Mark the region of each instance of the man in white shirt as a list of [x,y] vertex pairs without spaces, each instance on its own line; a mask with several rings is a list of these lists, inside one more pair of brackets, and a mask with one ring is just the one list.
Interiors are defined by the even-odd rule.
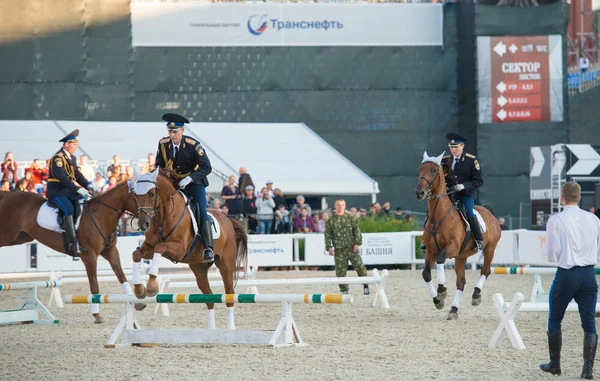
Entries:
[[580,60],[580,69],[581,73],[585,73],[588,71],[589,67],[589,59],[583,55],[581,55]]
[[595,309],[597,300],[598,286],[596,281],[595,268],[599,254],[600,242],[600,220],[594,215],[579,208],[578,204],[581,199],[581,187],[575,182],[567,182],[561,188],[561,204],[564,208],[563,212],[553,216],[548,220],[546,228],[547,236],[544,251],[550,261],[557,263],[557,271],[549,294],[548,342],[550,359],[549,363],[540,365],[540,369],[555,375],[561,375],[560,356],[562,341],[561,324],[568,304],[574,299],[578,305],[581,322],[584,332],[584,347],[583,352],[584,362],[581,378],[592,379],[593,367],[596,352],[598,336],[596,332],[595,319]]

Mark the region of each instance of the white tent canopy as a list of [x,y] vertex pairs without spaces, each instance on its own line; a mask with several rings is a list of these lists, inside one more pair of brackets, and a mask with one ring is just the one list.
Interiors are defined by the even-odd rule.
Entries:
[[[258,188],[269,179],[286,194],[325,195],[374,195],[379,193],[378,184],[333,148],[305,125],[300,123],[281,124],[275,123],[192,123],[186,126],[185,134],[201,142],[216,172],[237,177],[239,168],[245,165]],[[0,127],[6,131],[0,144],[0,152],[13,151],[16,160],[47,159],[61,147],[58,140],[76,128],[80,130],[80,143],[78,155],[85,154],[92,160],[111,160],[114,153],[119,153],[122,159],[138,160],[145,159],[149,153],[156,153],[159,140],[167,135],[164,122],[98,122],[76,121],[0,121]],[[223,182],[221,178],[212,174],[209,178],[211,192],[220,192]]]

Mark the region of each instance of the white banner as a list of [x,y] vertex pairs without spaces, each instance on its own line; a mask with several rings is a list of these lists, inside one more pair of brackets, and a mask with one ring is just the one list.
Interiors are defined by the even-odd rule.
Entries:
[[549,262],[543,252],[543,248],[546,241],[546,231],[522,231],[519,233],[518,252],[518,259],[521,264],[534,265],[555,266],[555,263]]
[[248,256],[250,266],[280,266],[291,265],[293,262],[293,240],[291,236],[287,235],[248,235]]
[[269,3],[239,4],[191,2],[181,3],[145,3],[133,2],[131,6],[132,16],[132,46],[161,46],[165,47],[196,46],[441,46],[443,42],[443,8],[441,4],[345,4]]

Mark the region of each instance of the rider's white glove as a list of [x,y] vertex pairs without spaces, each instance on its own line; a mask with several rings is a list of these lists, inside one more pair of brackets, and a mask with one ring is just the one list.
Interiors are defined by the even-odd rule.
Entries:
[[83,198],[87,200],[91,199],[92,195],[91,194],[88,190],[83,188],[79,188],[77,191],[77,193],[83,197]]
[[179,188],[182,189],[183,189],[193,181],[191,177],[189,176],[188,176],[179,181]]
[[465,189],[465,186],[462,184],[458,184],[454,186],[454,189],[457,191],[461,191]]

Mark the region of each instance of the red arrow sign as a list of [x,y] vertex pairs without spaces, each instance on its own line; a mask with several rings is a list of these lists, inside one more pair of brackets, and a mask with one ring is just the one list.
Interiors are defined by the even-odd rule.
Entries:
[[525,108],[521,109],[516,109],[500,110],[503,111],[507,114],[502,121],[499,116],[505,116],[502,114],[494,116],[495,122],[503,122],[526,121],[540,121],[542,118],[542,114],[541,109],[537,108]]
[[507,101],[505,107],[506,110],[513,108],[526,107],[537,107],[541,106],[541,95],[537,94],[524,94],[520,95],[515,95],[505,96]]
[[506,93],[521,93],[526,92],[539,93],[541,89],[541,85],[540,81],[522,81],[518,82],[505,82],[506,88]]

